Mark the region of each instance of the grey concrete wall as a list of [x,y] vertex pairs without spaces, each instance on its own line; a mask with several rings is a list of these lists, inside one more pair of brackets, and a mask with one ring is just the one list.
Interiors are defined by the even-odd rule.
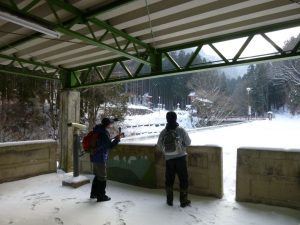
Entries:
[[44,140],[42,141],[30,141],[18,142],[0,143],[0,183],[10,181],[16,180],[37,175],[47,173],[56,172],[56,158],[57,142],[53,140]]
[[[109,159],[108,164],[107,162],[108,179],[113,180],[124,183],[145,187],[154,188],[156,187],[155,157],[154,145],[120,144],[110,152]],[[80,168],[81,172],[91,173],[91,165],[88,154],[85,154],[80,161]]]
[[[110,159],[108,163],[108,178],[114,180],[135,185],[160,188],[164,188],[165,161],[161,152],[157,151],[153,145],[127,144],[122,144],[110,153]],[[188,192],[198,195],[213,196],[219,198],[223,197],[223,182],[222,159],[222,148],[214,146],[190,146],[188,149],[188,166],[190,187]],[[89,156],[87,153],[85,156],[81,157],[80,166],[82,172],[91,173],[91,165],[89,161]],[[178,187],[178,181],[176,181],[176,187]]]
[[236,200],[241,201],[254,202],[280,206],[296,208],[300,208],[300,150],[269,149],[257,148],[239,148],[237,152],[237,168],[236,191]]
[[66,125],[72,122],[79,123],[80,117],[80,92],[78,91],[62,90],[60,98],[60,131],[60,159],[61,167],[65,172],[69,172],[73,171],[73,128]]
[[[188,154],[188,158],[189,186],[189,193],[199,195],[209,196],[213,196],[218,198],[222,198],[223,194],[223,178],[222,155],[222,148],[217,146],[190,146],[187,150]],[[162,155],[157,155],[156,172],[157,176],[157,186],[164,189],[165,165],[165,161]],[[176,182],[175,187],[178,187],[178,179],[176,176]]]

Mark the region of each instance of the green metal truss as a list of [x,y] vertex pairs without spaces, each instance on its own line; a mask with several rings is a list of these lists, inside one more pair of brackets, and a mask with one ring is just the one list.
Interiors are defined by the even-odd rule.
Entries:
[[[51,22],[31,14],[30,13],[29,9],[41,1],[34,0],[22,9],[18,8],[14,1],[10,1],[6,4],[0,2],[0,8],[4,11],[17,15],[22,18],[30,20],[34,22],[51,28],[63,34],[86,43],[112,52],[118,55],[122,56],[147,64],[151,64],[151,62],[144,59],[144,55],[154,51],[154,49],[149,45],[128,34],[109,25],[107,22],[99,20],[95,17],[99,12],[97,13],[85,15],[82,11],[72,5],[60,0],[47,0],[46,2],[53,15],[56,19],[56,23]],[[89,33],[83,34],[71,29],[76,24],[85,25]],[[73,18],[64,22],[57,12],[62,10],[69,12]],[[15,43],[11,43],[9,47],[25,42],[39,36],[38,34],[34,34],[17,41]],[[113,38],[115,43],[111,44],[104,43],[103,41],[109,33]],[[133,55],[127,51],[128,46],[132,46]],[[100,31],[100,30],[105,32],[99,36],[96,35],[96,31]],[[7,47],[0,49],[0,51],[6,51]]]
[[[266,33],[286,28],[294,27],[300,24],[300,20],[296,20],[289,23],[284,23],[272,26],[263,27],[259,29],[255,29],[217,37],[209,39],[206,39],[180,45],[172,46],[166,48],[158,49],[156,54],[149,55],[149,57],[152,62],[151,70],[148,70],[148,73],[143,73],[143,68],[147,65],[137,62],[134,69],[124,68],[122,65],[129,60],[127,58],[121,57],[109,60],[93,63],[86,65],[71,68],[72,71],[80,71],[82,75],[78,75],[76,84],[71,88],[83,88],[119,82],[124,82],[132,80],[137,80],[153,78],[198,72],[215,69],[239,65],[245,65],[253,63],[261,63],[265,62],[300,58],[300,39],[293,49],[287,51],[279,47]],[[272,54],[260,55],[244,58],[241,57],[243,53],[255,35],[259,35],[263,38],[274,48],[274,52]],[[245,38],[245,40],[233,58],[226,58],[220,50],[216,48],[215,44],[219,42],[237,39],[238,38]],[[195,63],[196,59],[204,45],[207,45],[219,56],[220,60]],[[172,52],[186,49],[189,48],[195,48],[190,56],[185,65],[179,65],[172,56]],[[161,67],[163,60],[168,60],[173,67],[174,68],[168,70]],[[107,69],[102,72],[100,76],[94,76],[104,67],[114,68],[109,70]],[[118,70],[119,73],[112,73],[118,64],[122,66]],[[88,79],[90,75],[94,79]]]
[[55,80],[60,80],[60,73],[65,69],[55,66],[54,66],[46,62],[40,62],[36,61],[33,59],[27,59],[19,58],[15,55],[10,56],[6,55],[0,54],[0,58],[6,60],[8,64],[4,65],[0,65],[0,71],[3,73],[7,73],[25,76],[44,79]]
[[[8,11],[22,17],[32,20],[37,23],[50,27],[72,38],[78,39],[85,43],[116,53],[118,57],[112,59],[71,68],[63,68],[55,66],[45,62],[20,58],[14,55],[8,55],[0,54],[0,58],[10,62],[9,64],[0,66],[0,72],[15,74],[45,79],[60,79],[64,88],[74,89],[91,87],[113,83],[125,82],[131,80],[144,79],[197,72],[238,65],[280,60],[300,58],[300,39],[293,49],[287,51],[279,47],[266,33],[287,28],[295,27],[300,25],[300,20],[295,20],[279,24],[244,31],[177,45],[159,49],[154,49],[149,45],[144,43],[138,39],[129,35],[125,32],[112,27],[108,22],[98,20],[94,17],[105,11],[113,9],[131,1],[119,1],[110,4],[102,8],[97,8],[86,13],[81,12],[80,10],[65,1],[59,0],[45,0],[56,19],[56,23],[52,23],[43,19],[30,14],[30,9],[40,2],[40,0],[33,0],[21,9],[11,0],[6,4],[0,3],[1,9]],[[270,45],[274,47],[274,53],[266,55],[254,56],[250,58],[242,58],[241,56],[255,35],[261,35]],[[235,39],[245,37],[245,41],[237,52],[233,58],[226,58],[222,52],[214,45],[219,42]],[[208,45],[218,56],[220,60],[196,63],[197,57],[204,45]],[[172,56],[172,52],[186,49],[188,48],[194,48],[193,52],[185,65],[179,65]],[[34,34],[23,38],[0,49],[1,52],[41,36],[38,32]],[[85,35],[71,29],[75,24],[85,24],[88,31]],[[69,12],[73,17],[67,21],[63,21],[57,13],[60,9]],[[112,36],[115,42],[111,45],[105,44],[103,41],[108,33]],[[164,59],[169,61],[173,68],[168,70],[162,67]],[[94,30],[101,30],[105,31],[101,36],[97,36]],[[134,50],[134,53],[129,53],[129,46]]]

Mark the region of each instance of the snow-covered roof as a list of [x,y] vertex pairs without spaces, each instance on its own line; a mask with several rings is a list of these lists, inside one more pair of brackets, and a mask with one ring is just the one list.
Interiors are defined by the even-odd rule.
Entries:
[[205,98],[200,98],[198,97],[195,99],[201,102],[208,103],[212,104],[213,102]]
[[196,96],[196,93],[195,92],[191,92],[188,96],[188,97],[192,97]]
[[128,107],[130,109],[150,109],[148,107],[141,105],[135,105],[129,104]]

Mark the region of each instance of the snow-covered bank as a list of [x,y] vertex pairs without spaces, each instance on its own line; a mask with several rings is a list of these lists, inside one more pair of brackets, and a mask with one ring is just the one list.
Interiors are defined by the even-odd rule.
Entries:
[[108,194],[112,197],[111,201],[103,203],[97,203],[89,198],[90,185],[85,185],[77,189],[61,186],[61,176],[56,174],[48,174],[14,182],[0,184],[0,224],[33,225],[123,225],[151,225],[155,224],[164,225],[190,225],[194,224],[209,225],[213,224],[216,225],[264,225],[268,224],[277,225],[299,225],[300,221],[300,215],[299,211],[291,209],[245,203],[230,202],[226,199],[217,199],[205,197],[191,196],[192,202],[192,207],[180,208],[176,198],[175,206],[170,207],[165,204],[164,190],[153,190],[131,186],[114,182],[109,182],[108,187]]

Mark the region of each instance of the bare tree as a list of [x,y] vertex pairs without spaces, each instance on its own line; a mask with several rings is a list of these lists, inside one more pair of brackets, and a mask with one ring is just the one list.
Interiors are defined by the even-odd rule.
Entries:
[[271,78],[275,83],[276,84],[288,83],[291,84],[298,86],[300,85],[300,65],[299,61],[294,60],[291,60],[287,61],[274,63],[270,74],[269,74]]
[[[124,93],[123,86],[119,84],[115,84],[113,85],[107,85],[96,88],[85,89],[81,93],[82,99],[81,97],[82,102],[81,104],[82,114],[81,112],[83,122],[87,121],[89,125],[89,129],[92,129],[96,123],[99,123],[102,117],[116,117],[122,120],[126,114],[127,108],[128,96]],[[93,76],[90,77],[93,79]],[[93,75],[97,76],[96,74]]]
[[231,98],[226,96],[226,88],[225,77],[219,75],[214,72],[210,72],[203,74],[194,76],[189,83],[189,87],[194,90],[195,90],[196,96],[191,104],[197,109],[198,125],[203,126],[214,125],[222,123],[226,118],[232,114],[233,108],[231,102]]

